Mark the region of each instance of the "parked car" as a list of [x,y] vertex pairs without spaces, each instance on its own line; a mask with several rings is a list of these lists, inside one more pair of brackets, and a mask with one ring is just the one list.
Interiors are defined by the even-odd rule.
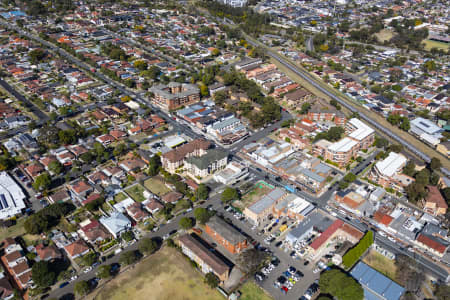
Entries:
[[66,281],[66,282],[61,283],[59,286],[59,288],[62,288],[68,285],[70,283]]

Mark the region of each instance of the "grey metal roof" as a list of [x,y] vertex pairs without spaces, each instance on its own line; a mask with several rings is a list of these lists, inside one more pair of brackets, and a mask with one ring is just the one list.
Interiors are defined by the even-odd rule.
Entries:
[[382,274],[360,261],[355,266],[350,273],[364,288],[364,294],[366,299],[377,299],[394,300],[398,300],[404,292],[404,288],[399,285]]
[[218,216],[214,216],[205,224],[208,226],[221,236],[221,237],[225,239],[232,244],[235,245],[244,241],[245,237],[236,229],[221,218],[217,217]]
[[275,189],[270,192],[270,193],[266,195],[260,200],[255,203],[249,207],[247,208],[256,214],[260,214],[263,211],[269,207],[273,205],[273,203],[285,195],[286,193],[283,189],[279,188],[275,188]]

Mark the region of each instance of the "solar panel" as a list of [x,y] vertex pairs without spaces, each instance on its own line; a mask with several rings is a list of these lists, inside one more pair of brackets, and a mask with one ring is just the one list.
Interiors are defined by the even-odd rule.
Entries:
[[0,201],[3,205],[3,208],[8,208],[9,206],[4,195],[5,194],[0,194]]

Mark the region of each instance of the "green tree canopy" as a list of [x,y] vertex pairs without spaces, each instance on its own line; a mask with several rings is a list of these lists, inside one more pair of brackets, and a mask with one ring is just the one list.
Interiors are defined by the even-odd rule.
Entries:
[[90,288],[88,282],[86,281],[81,280],[81,281],[76,282],[74,287],[74,291],[77,295],[81,296],[85,296],[90,290]]
[[201,185],[200,183],[195,192],[196,194],[197,199],[202,200],[204,200],[208,198],[209,192],[209,187],[202,183]]
[[205,280],[204,278],[205,283],[213,289],[217,287],[220,282],[219,278],[218,278],[214,273],[210,272],[205,275]]
[[211,217],[211,213],[208,209],[201,207],[199,207],[194,209],[194,216],[197,221],[201,224],[205,224],[209,219]]
[[44,172],[36,178],[34,183],[33,184],[33,188],[38,191],[40,191],[45,190],[49,188],[51,184],[51,179],[50,175],[46,172]]
[[108,278],[111,276],[111,265],[103,265],[101,266],[100,266],[97,272],[97,276],[98,276],[103,279]]
[[329,294],[340,300],[345,300],[349,299],[356,300],[364,300],[364,293],[363,289],[359,283],[353,278],[342,271],[338,269],[332,269],[325,272],[321,274],[319,281],[319,285],[321,293]]
[[134,263],[138,261],[139,258],[137,253],[134,251],[128,251],[122,253],[119,259],[119,263],[125,265],[129,265]]
[[32,281],[40,287],[46,287],[50,286],[55,283],[56,275],[50,268],[50,266],[49,262],[45,261],[41,261],[34,263],[34,264],[32,268]]
[[157,242],[150,238],[142,238],[139,244],[139,251],[142,253],[147,254],[151,254],[155,252],[157,250],[158,246]]
[[221,200],[226,203],[226,202],[230,202],[231,200],[235,200],[239,199],[239,193],[237,189],[229,187],[226,187],[221,196]]
[[186,230],[192,228],[194,224],[193,225],[193,220],[190,218],[188,217],[184,217],[180,219],[179,224],[181,228]]

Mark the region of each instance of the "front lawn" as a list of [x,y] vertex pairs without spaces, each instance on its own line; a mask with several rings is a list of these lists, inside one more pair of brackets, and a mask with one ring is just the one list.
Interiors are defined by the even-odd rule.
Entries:
[[[204,282],[204,279],[199,272],[195,270],[184,256],[173,248],[163,247],[162,249],[144,261],[137,264],[136,267],[121,274],[109,282],[101,289],[96,290],[93,294],[89,295],[86,299],[107,300],[137,299],[156,300],[173,300],[177,299],[190,300],[223,300],[224,298],[217,290],[209,288]],[[246,298],[249,299],[261,299],[266,300],[266,298]]]
[[381,273],[393,280],[396,280],[396,268],[394,260],[391,260],[376,251],[372,249],[371,249],[369,253],[364,257],[363,262],[370,266]]

